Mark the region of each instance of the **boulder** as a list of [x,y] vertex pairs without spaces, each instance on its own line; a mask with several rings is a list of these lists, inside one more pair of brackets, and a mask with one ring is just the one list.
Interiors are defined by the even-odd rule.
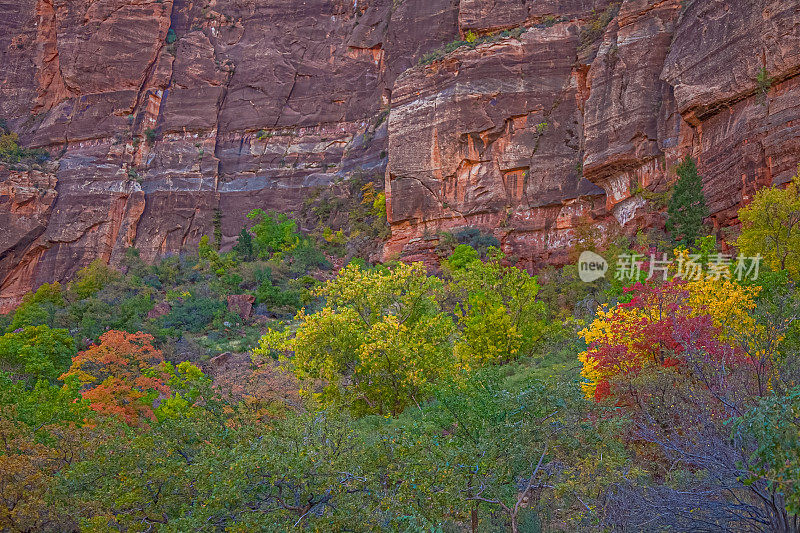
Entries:
[[149,319],[154,319],[169,314],[171,310],[171,305],[166,302],[161,302],[157,304],[148,312],[147,317]]
[[251,295],[242,294],[240,295],[229,295],[227,299],[228,312],[238,314],[243,321],[249,318],[251,314],[253,305],[255,301],[255,297]]

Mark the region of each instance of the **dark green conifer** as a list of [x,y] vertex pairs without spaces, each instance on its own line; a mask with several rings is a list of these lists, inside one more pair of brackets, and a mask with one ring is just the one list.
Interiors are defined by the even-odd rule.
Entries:
[[702,178],[699,174],[695,162],[691,157],[687,156],[677,167],[678,180],[674,187],[668,206],[666,228],[676,243],[687,247],[692,246],[701,235],[704,219],[708,216],[708,212],[702,187]]
[[238,237],[237,242],[233,249],[234,253],[243,261],[251,261],[254,255],[253,242],[252,237],[246,228],[243,228]]

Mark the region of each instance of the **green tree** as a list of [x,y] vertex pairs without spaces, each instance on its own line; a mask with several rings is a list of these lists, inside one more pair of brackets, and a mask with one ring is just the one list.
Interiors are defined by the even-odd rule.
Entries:
[[800,514],[800,446],[800,387],[795,387],[784,396],[776,395],[765,398],[743,416],[734,420],[734,436],[752,438],[757,446],[748,463],[750,477],[748,483],[765,482],[775,502],[782,503],[788,516],[794,518],[795,522]]
[[0,129],[0,162],[10,163],[13,164],[22,162],[29,163],[43,163],[49,159],[49,155],[44,149],[26,149],[19,146],[19,139],[17,134],[9,131],[6,126]]
[[206,329],[215,318],[225,315],[227,308],[223,301],[207,297],[197,297],[190,295],[175,302],[168,314],[159,319],[161,327],[174,330],[175,335],[178,336],[183,332],[199,333]]
[[[578,386],[563,381],[561,376],[549,376],[545,380],[529,373],[522,375],[513,384],[504,379],[500,368],[487,368],[476,373],[463,382],[437,387],[436,400],[424,415],[435,423],[426,431],[443,450],[441,456],[428,454],[424,461],[435,460],[428,470],[442,476],[440,482],[448,495],[447,502],[460,513],[469,512],[472,531],[489,530],[489,513],[500,512],[505,518],[505,524],[513,533],[522,530],[521,521],[534,525],[547,511],[547,504],[564,495],[552,490],[565,481],[580,474],[571,471],[570,440],[589,433],[579,425],[581,401]],[[594,450],[587,446],[582,455],[591,455]],[[566,501],[560,500],[558,506],[563,506]]]
[[15,311],[10,325],[6,330],[10,332],[26,326],[31,326],[46,325],[53,326],[55,317],[57,310],[65,305],[60,284],[55,282],[50,284],[46,283],[42,285],[33,293],[29,293],[24,296],[22,301]]
[[742,254],[750,256],[762,255],[773,270],[787,270],[794,279],[800,277],[800,171],[784,189],[776,187],[765,188],[758,191],[750,204],[739,211],[739,219],[742,225],[742,231],[736,243]]
[[464,268],[471,263],[480,259],[480,253],[471,246],[467,244],[460,244],[455,247],[452,253],[447,259],[443,261],[443,266],[451,272],[453,272]]
[[136,278],[129,277],[111,282],[93,296],[72,302],[68,309],[68,316],[59,316],[59,324],[69,325],[75,338],[96,340],[103,333],[111,329],[127,331],[131,333],[141,330],[147,314],[153,306],[152,295],[152,290],[141,282],[132,283]]
[[305,381],[322,380],[325,386],[319,396],[325,402],[344,401],[359,413],[399,414],[407,405],[423,401],[427,396],[429,385],[452,371],[452,319],[441,311],[437,298],[444,287],[440,279],[428,276],[422,264],[401,264],[392,269],[387,268],[364,270],[352,263],[318,290],[318,294],[327,300],[327,306],[319,313],[307,314],[301,311],[297,318],[299,325],[293,337],[287,332],[270,331],[262,340],[255,355],[268,356],[276,352],[293,353],[291,365],[298,378]]
[[699,174],[694,160],[688,156],[678,165],[676,170],[678,178],[668,205],[667,211],[668,215],[666,227],[676,242],[686,247],[692,246],[701,234],[704,220],[708,215],[703,189],[702,178]]
[[505,363],[522,356],[530,356],[544,332],[546,325],[546,311],[542,303],[535,300],[540,289],[536,279],[517,267],[503,266],[504,255],[495,248],[490,249],[486,262],[477,258],[477,252],[473,253],[459,246],[448,261],[451,271],[452,281],[449,288],[456,300],[454,313],[458,320],[459,338],[455,346],[457,361],[469,367],[478,367],[487,363]]
[[[182,363],[175,369],[167,362],[152,370],[168,377],[170,392],[161,402],[148,428],[120,426],[100,445],[94,454],[75,464],[61,477],[59,485],[64,498],[69,500],[83,531],[106,531],[113,529],[144,531],[155,528],[177,531],[202,529],[206,520],[230,506],[243,511],[246,504],[242,495],[237,495],[247,477],[242,471],[231,466],[247,446],[241,439],[250,434],[250,427],[242,428],[241,424],[234,425],[230,417],[224,414],[218,397],[211,388],[210,381],[197,369],[188,363]],[[182,517],[196,526],[183,529],[170,523]],[[208,506],[213,496],[217,497],[218,506]]]
[[233,252],[243,261],[251,261],[254,256],[254,252],[253,239],[250,233],[246,228],[242,228],[242,229],[233,248]]
[[297,274],[302,274],[306,273],[310,270],[319,268],[328,269],[331,265],[325,256],[312,239],[308,238],[300,238],[291,250],[287,254],[286,259],[291,261],[290,271]]
[[256,301],[259,304],[264,304],[272,308],[282,308],[287,307],[292,308],[292,313],[294,313],[302,306],[303,294],[302,290],[281,287],[274,281],[271,269],[267,268],[259,275],[260,283],[255,293]]
[[250,228],[254,235],[255,250],[259,257],[267,259],[274,254],[289,251],[299,244],[300,240],[296,222],[283,214],[266,213],[259,208],[250,212],[247,216],[256,223]]
[[119,281],[122,277],[119,272],[111,268],[101,259],[97,259],[87,266],[77,272],[75,279],[69,285],[69,291],[78,299],[84,299],[93,296],[109,284],[115,281]]
[[0,531],[75,531],[74,510],[70,508],[67,501],[57,497],[58,476],[69,468],[71,464],[91,454],[96,431],[84,422],[93,418],[77,392],[78,384],[73,381],[60,386],[41,379],[32,385],[0,373],[0,488]]
[[[253,424],[207,396],[196,411],[158,420],[147,433],[130,429],[102,445],[95,455],[71,468],[61,479],[61,490],[72,497],[83,531],[106,531],[110,529],[182,531],[251,531],[282,532],[299,528],[314,531],[345,531],[357,523],[359,531],[397,530],[399,509],[386,510],[392,502],[383,495],[402,482],[402,476],[385,468],[386,461],[373,451],[376,438],[370,433],[359,431],[347,414],[334,411],[313,411],[272,422],[271,427]],[[406,516],[414,509],[405,509]]]
[[32,383],[40,379],[55,381],[69,367],[72,357],[75,353],[74,340],[65,329],[52,329],[46,325],[28,326],[3,335],[0,339],[0,365],[2,370],[11,373]]

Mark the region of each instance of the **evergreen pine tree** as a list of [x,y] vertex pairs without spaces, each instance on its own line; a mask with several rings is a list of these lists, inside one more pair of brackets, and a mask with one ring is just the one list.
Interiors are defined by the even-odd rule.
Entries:
[[700,237],[704,218],[708,216],[708,212],[702,188],[702,178],[699,174],[695,162],[691,157],[687,156],[677,167],[678,178],[668,205],[666,229],[671,235],[676,243],[688,247],[694,245],[696,239]]
[[238,237],[236,245],[233,248],[234,253],[244,261],[249,261],[253,259],[254,251],[252,237],[246,228],[243,228]]

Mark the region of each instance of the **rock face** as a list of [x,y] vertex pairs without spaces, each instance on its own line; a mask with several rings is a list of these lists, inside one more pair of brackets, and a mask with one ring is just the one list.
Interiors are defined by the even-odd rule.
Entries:
[[239,315],[242,320],[245,320],[249,318],[251,314],[253,305],[255,302],[255,297],[247,294],[240,294],[238,295],[229,295],[227,298],[228,311]]
[[635,232],[640,227],[663,222],[636,191],[665,189],[673,179],[675,162],[689,154],[698,160],[714,225],[718,230],[736,224],[736,212],[758,186],[786,182],[800,163],[798,116],[800,9],[796,1],[750,0],[733,4],[724,1],[628,0],[621,2],[537,2],[509,4],[484,0],[461,2],[461,30],[507,29],[518,23],[539,22],[519,37],[457,50],[431,65],[410,69],[395,82],[389,126],[388,196],[393,233],[386,249],[391,253],[423,259],[429,256],[439,231],[479,225],[500,239],[508,253],[516,255],[524,266],[564,261],[580,226],[588,223],[604,232]]
[[155,305],[147,314],[147,319],[153,319],[168,315],[171,311],[171,305],[167,302],[160,302]]
[[[223,248],[232,245],[251,208],[296,210],[310,191],[356,172],[385,175],[391,235],[385,255],[430,260],[438,232],[474,225],[494,234],[523,267],[566,260],[579,226],[594,225],[607,234],[661,222],[636,191],[664,189],[673,178],[675,161],[688,154],[698,159],[715,227],[735,225],[735,213],[758,186],[787,181],[800,160],[800,7],[796,0],[513,0],[318,0],[271,2],[252,0],[0,0],[0,114],[26,147],[46,147],[55,157],[51,166],[31,171],[0,163],[0,311],[13,306],[26,291],[46,281],[66,279],[97,257],[118,263],[127,247],[136,246],[146,260],[194,247],[202,236],[221,232]],[[421,56],[451,41],[515,28],[476,46],[462,46],[423,66]]]
[[397,250],[421,235],[462,226],[480,226],[505,237],[507,246],[515,250],[541,250],[568,251],[568,234],[573,220],[584,216],[595,220],[594,212],[603,207],[604,191],[583,177],[580,166],[583,122],[579,106],[579,78],[573,67],[577,56],[565,54],[564,50],[576,50],[581,32],[578,22],[528,30],[517,39],[504,40],[448,56],[428,67],[410,69],[396,81],[389,124],[389,164],[387,186],[393,233],[388,249]]

